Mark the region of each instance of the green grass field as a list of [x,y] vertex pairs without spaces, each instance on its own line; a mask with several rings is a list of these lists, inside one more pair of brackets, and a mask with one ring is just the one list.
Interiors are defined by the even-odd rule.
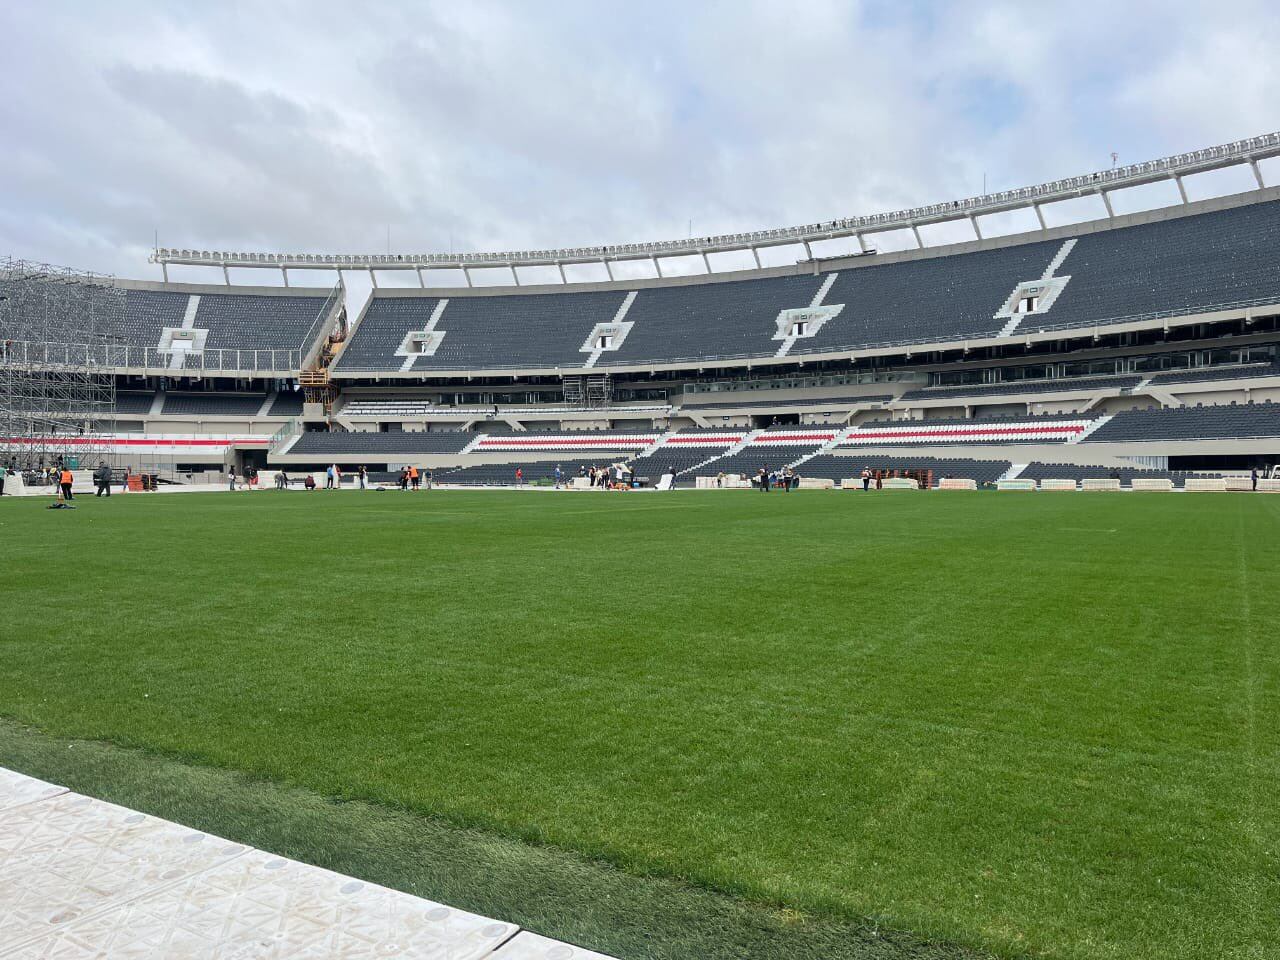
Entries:
[[32,500],[0,500],[0,763],[294,855],[506,918],[625,958],[953,958],[985,955],[1152,960],[1280,957],[1280,497],[1229,495],[731,493],[624,495],[430,492],[125,496],[57,513]]

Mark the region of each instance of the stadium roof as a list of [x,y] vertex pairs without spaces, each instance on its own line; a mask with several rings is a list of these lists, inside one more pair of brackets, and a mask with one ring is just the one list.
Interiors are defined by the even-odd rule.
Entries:
[[423,287],[422,269],[461,269],[471,286],[470,269],[508,267],[517,286],[521,281],[515,267],[558,267],[563,282],[565,264],[603,263],[612,280],[611,262],[650,260],[662,277],[661,259],[699,255],[710,273],[708,254],[750,250],[759,266],[759,248],[803,244],[808,259],[812,259],[811,242],[854,237],[865,252],[865,236],[910,228],[919,247],[925,246],[918,227],[968,219],[979,239],[982,235],[978,217],[1019,209],[1033,208],[1043,230],[1046,226],[1041,206],[1087,196],[1099,196],[1108,217],[1114,216],[1109,193],[1169,179],[1176,182],[1183,203],[1189,202],[1182,177],[1247,163],[1261,189],[1265,184],[1257,162],[1280,154],[1280,133],[1270,133],[1216,146],[1027,187],[891,212],[845,218],[806,225],[670,241],[515,251],[454,253],[348,254],[279,253],[157,248],[149,259],[165,268],[170,264],[221,267],[247,268],[279,269],[286,274],[289,269],[334,270],[417,270]]

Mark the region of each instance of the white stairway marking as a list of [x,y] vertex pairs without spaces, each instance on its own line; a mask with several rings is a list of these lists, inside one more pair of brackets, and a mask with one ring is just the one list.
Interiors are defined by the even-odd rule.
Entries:
[[1011,464],[1010,468],[996,480],[1010,480],[1017,479],[1020,475],[1030,464]]
[[[835,281],[839,277],[839,272],[828,273],[809,305],[810,309],[821,306]],[[787,336],[781,343],[778,349],[775,353],[775,357],[783,357],[787,355],[798,338],[794,336]]]
[[194,323],[200,300],[200,295],[191,295],[188,300],[181,326],[185,330],[190,330],[194,328]]
[[1104,415],[1094,420],[1080,433],[1067,440],[1067,444],[1074,444],[1080,442],[1112,419],[1112,415]]
[[[1065,240],[1042,274],[1040,280],[1048,280],[1054,277],[1056,273],[1077,243],[1077,237]],[[1018,326],[1025,315],[1020,313],[1014,313],[1006,323],[997,336],[1002,338],[1011,336]]]
[[[638,291],[632,291],[627,294],[615,315],[613,323],[617,324],[622,322],[629,311],[637,296]],[[584,369],[593,368],[604,351],[602,348],[596,348],[589,356],[587,360],[584,364]]]
[[828,274],[809,305],[812,308],[822,305],[826,297],[835,281],[839,275],[838,271]]
[[1077,242],[1077,238],[1072,238],[1065,241],[1049,264],[1041,278],[1043,280],[1048,280],[1054,276],[1074,247]]
[[[423,332],[428,333],[434,332],[437,324],[441,318],[449,302],[449,298],[443,298],[436,305]],[[418,357],[417,355],[410,355],[405,358],[400,369],[402,373],[411,370]]]

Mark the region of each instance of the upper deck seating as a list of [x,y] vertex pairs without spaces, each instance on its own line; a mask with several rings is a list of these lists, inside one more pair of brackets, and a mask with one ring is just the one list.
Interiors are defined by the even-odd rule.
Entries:
[[[319,290],[314,294],[294,294],[282,295],[227,293],[200,293],[191,327],[208,331],[204,344],[204,350],[277,351],[300,351],[309,335],[319,330],[322,311],[329,303],[329,291]],[[125,293],[125,308],[121,336],[130,347],[157,349],[164,328],[181,328],[194,294],[178,291],[128,288]],[[227,356],[221,365],[229,369],[236,358]],[[242,363],[245,368],[253,366],[250,357],[244,357]]]
[[[832,272],[673,283],[639,287],[619,283],[615,289],[507,294],[473,292],[449,298],[435,328],[445,334],[434,355],[409,358],[395,355],[407,332],[425,329],[441,298],[433,295],[378,294],[335,367],[338,372],[401,371],[408,359],[410,371],[533,368],[581,369],[590,354],[582,349],[596,324],[614,321],[629,295],[635,294],[623,318],[633,326],[615,349],[601,352],[596,367],[670,363],[693,366],[705,360],[774,357],[783,345],[776,323],[782,310],[810,308]],[[1045,312],[1024,314],[1012,328],[1014,337],[1040,331],[1075,329],[1233,307],[1280,303],[1280,259],[1271,255],[1280,239],[1280,200],[1079,234],[1054,275],[1070,278]],[[899,344],[962,342],[995,337],[1011,320],[1002,313],[1019,283],[1039,281],[1065,248],[1065,239],[1032,240],[966,252],[927,254],[892,261],[871,257],[841,265],[819,306],[842,308],[808,336],[792,341],[787,356],[835,353]]]

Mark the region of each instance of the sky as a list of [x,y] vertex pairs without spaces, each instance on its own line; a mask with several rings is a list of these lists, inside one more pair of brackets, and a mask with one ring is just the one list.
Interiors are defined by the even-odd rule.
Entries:
[[[0,254],[147,279],[160,277],[146,258],[154,245],[240,250],[372,253],[392,252],[482,251],[657,240],[783,226],[948,200],[1097,170],[1156,157],[1280,129],[1280,16],[1268,2],[868,2],[731,0],[361,2],[8,2],[0,4],[0,87]],[[1238,173],[1205,177],[1196,195],[1233,192],[1252,185]],[[1158,206],[1173,198],[1158,186],[1118,205]],[[216,281],[208,271],[176,271],[173,278]],[[774,251],[771,263],[795,259],[794,251]]]

